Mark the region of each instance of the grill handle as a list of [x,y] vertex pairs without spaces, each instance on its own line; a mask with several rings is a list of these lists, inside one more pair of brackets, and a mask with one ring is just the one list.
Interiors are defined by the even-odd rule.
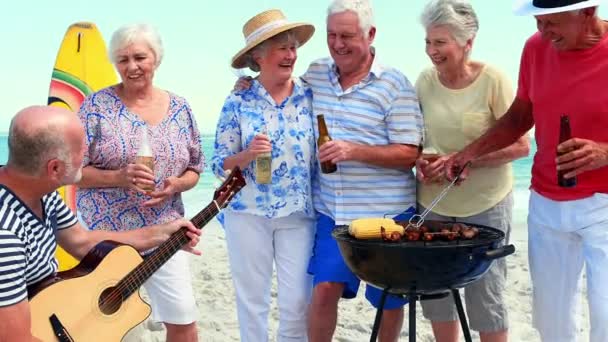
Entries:
[[501,258],[512,254],[516,251],[514,245],[509,244],[511,245],[506,245],[495,249],[486,251],[485,254],[485,258],[491,260],[493,260]]

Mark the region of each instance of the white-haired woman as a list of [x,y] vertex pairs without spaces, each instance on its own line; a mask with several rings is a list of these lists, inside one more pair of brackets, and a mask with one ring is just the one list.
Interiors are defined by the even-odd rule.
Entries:
[[[418,159],[417,166],[419,212],[425,209],[447,184],[443,177],[444,164],[450,155],[458,151],[481,135],[505,113],[513,98],[512,88],[504,74],[488,64],[470,59],[470,54],[479,25],[477,17],[471,5],[465,0],[436,0],[427,4],[422,14],[421,20],[426,30],[426,52],[434,66],[422,72],[417,81],[416,87],[423,113],[426,133],[425,152],[440,155],[437,159]],[[528,155],[529,143],[525,137],[513,145],[475,160],[469,170],[466,183],[452,189],[433,210],[428,219],[465,222],[490,226],[504,231],[508,241],[512,219],[512,173],[510,161]],[[503,297],[506,279],[506,264],[504,258],[496,261],[484,277],[464,289],[467,311],[472,329],[480,332],[481,342],[507,341],[508,332],[507,310]],[[438,342],[458,341],[459,328],[453,297],[422,302],[424,315],[432,321],[433,331]]]
[[[162,61],[163,50],[159,34],[150,25],[136,24],[122,27],[113,34],[110,44],[110,56],[121,78],[120,84],[103,89],[87,97],[80,109],[79,116],[85,127],[86,135],[86,147],[82,180],[78,183],[77,206],[82,218],[90,229],[119,231],[136,227],[166,222],[185,215],[181,193],[195,186],[204,167],[204,157],[202,153],[198,128],[188,103],[185,99],[167,91],[157,88],[153,84],[154,73]],[[151,301],[153,319],[164,323],[167,331],[167,341],[198,341],[196,322],[198,314],[193,293],[187,256],[181,250],[173,257],[144,284]],[[144,134],[147,134],[154,158],[154,170],[134,162]],[[153,191],[142,190],[150,186],[154,187]]]
[[[254,16],[243,27],[247,45],[233,57],[232,68],[248,68],[259,74],[248,89],[235,92],[229,95],[222,109],[216,131],[215,151],[212,163],[213,172],[218,176],[237,165],[242,168],[247,184],[224,211],[224,224],[231,271],[236,294],[241,342],[268,341],[268,327],[267,318],[270,306],[273,263],[277,266],[279,325],[276,341],[307,341],[306,327],[308,306],[312,285],[307,269],[314,235],[313,212],[311,196],[311,177],[314,167],[314,140],[311,112],[312,91],[292,76],[297,56],[297,48],[309,40],[315,30],[311,24],[289,23],[279,10],[269,10]],[[256,157],[265,153],[271,153],[271,175],[268,183],[256,177]]]

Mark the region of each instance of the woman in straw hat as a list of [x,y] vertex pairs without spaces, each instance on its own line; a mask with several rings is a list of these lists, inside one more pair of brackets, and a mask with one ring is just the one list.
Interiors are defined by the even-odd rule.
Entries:
[[[247,183],[225,211],[223,220],[233,281],[235,287],[241,342],[268,341],[267,317],[270,305],[270,289],[274,262],[277,268],[279,321],[277,341],[306,341],[306,319],[311,289],[311,280],[307,272],[314,234],[310,179],[314,168],[314,141],[311,112],[312,92],[292,75],[297,56],[297,48],[307,42],[315,31],[313,25],[302,23],[289,23],[280,10],[269,10],[254,16],[243,27],[246,44],[232,59],[232,68],[247,68],[259,73],[249,89],[230,93],[221,112],[216,132],[215,151],[212,163],[213,172],[220,177],[237,165],[242,169]],[[271,176],[268,182],[256,177],[256,156],[271,154]]]

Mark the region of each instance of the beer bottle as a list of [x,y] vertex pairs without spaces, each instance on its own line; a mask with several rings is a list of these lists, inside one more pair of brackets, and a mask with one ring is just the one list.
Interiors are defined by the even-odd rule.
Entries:
[[[256,182],[259,184],[267,184],[271,183],[271,152],[260,153],[256,158]],[[267,135],[267,131],[265,127],[264,127],[261,134]]]
[[[140,145],[136,157],[136,163],[146,165],[154,174],[154,154],[149,141],[148,131],[146,126],[142,126],[140,133]],[[137,184],[137,186],[143,190],[148,191],[154,191],[155,189],[154,185],[144,184]]]
[[[570,124],[568,115],[562,114],[560,118],[560,125],[559,144],[560,144],[572,138]],[[569,170],[558,170],[557,175],[558,185],[561,187],[572,187],[576,186],[577,181],[576,177],[568,178],[563,177]],[[557,157],[567,153],[568,151],[563,152],[557,152]]]
[[[320,114],[321,115],[317,115],[318,125],[318,129],[319,135],[317,143],[319,148],[325,143],[332,140],[328,132],[326,124],[324,119],[324,115]],[[327,174],[337,172],[337,166],[329,160],[324,162],[320,163],[322,172]]]

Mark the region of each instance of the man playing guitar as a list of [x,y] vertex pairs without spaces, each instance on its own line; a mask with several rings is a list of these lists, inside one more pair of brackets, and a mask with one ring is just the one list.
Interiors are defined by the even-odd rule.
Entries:
[[81,166],[84,150],[84,131],[78,119],[73,113],[58,107],[37,106],[23,109],[12,120],[9,133],[9,158],[6,166],[0,167],[0,341],[38,341],[31,333],[30,305],[28,299],[27,287],[56,273],[58,265],[54,255],[57,244],[79,260],[93,247],[103,240],[111,240],[130,245],[140,252],[157,246],[168,239],[172,234],[183,227],[187,228],[187,235],[190,240],[185,249],[197,255],[201,253],[194,249],[199,240],[200,231],[189,220],[179,219],[168,223],[125,232],[88,231],[81,226],[75,216],[66,205],[55,190],[60,186],[76,183],[81,175]]

